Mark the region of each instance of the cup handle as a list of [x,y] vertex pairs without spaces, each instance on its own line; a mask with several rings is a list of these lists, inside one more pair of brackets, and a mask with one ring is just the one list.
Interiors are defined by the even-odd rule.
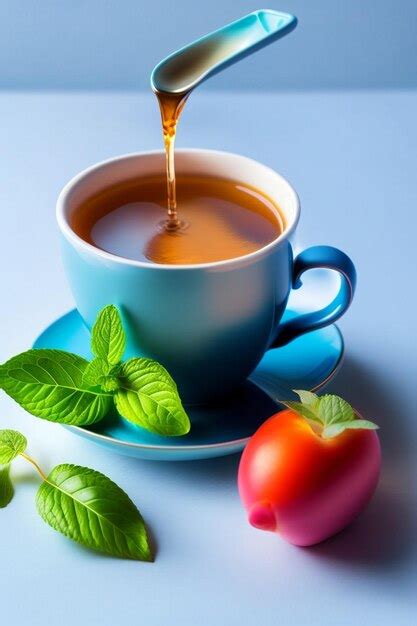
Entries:
[[277,336],[270,347],[274,348],[283,346],[303,334],[326,326],[336,321],[346,312],[352,301],[356,285],[356,272],[353,262],[345,253],[336,248],[328,246],[314,246],[303,251],[294,260],[293,268],[292,289],[298,289],[302,284],[300,277],[305,271],[316,268],[325,268],[336,271],[341,275],[341,283],[339,291],[333,301],[320,310],[314,312],[302,314],[282,323],[279,327]]

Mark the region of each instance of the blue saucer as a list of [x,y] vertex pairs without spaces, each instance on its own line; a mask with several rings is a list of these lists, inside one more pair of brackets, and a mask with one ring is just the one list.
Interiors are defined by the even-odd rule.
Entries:
[[[192,423],[191,431],[187,436],[176,438],[166,438],[154,435],[125,421],[114,412],[102,421],[89,427],[67,427],[74,433],[117,452],[140,458],[154,460],[195,460],[231,454],[241,451],[250,437],[267,418],[280,409],[279,400],[291,398],[291,389],[316,390],[322,388],[335,374],[340,366],[344,350],[343,337],[335,324],[300,337],[284,347],[268,351],[250,378],[233,397],[216,406],[206,407],[194,407],[187,409]],[[47,327],[34,343],[34,348],[52,348],[70,351],[90,359],[90,335],[77,311],[73,310]],[[294,316],[295,311],[288,311],[285,316]]]

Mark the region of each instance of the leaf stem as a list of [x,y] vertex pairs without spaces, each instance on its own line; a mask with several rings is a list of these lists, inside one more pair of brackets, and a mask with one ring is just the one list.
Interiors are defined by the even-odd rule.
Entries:
[[41,477],[43,481],[47,481],[47,477],[46,475],[35,460],[24,452],[21,452],[20,455],[33,465]]

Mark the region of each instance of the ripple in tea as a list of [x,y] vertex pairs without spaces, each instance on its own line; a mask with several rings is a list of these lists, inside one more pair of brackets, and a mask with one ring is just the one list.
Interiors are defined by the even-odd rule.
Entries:
[[256,251],[273,241],[284,230],[284,223],[278,207],[266,196],[250,186],[234,181],[194,175],[177,175],[177,193],[181,211],[181,218],[187,224],[186,228],[170,231],[163,226],[166,215],[166,178],[162,175],[128,181],[104,189],[81,204],[71,218],[71,226],[80,237],[99,248],[118,256],[139,261],[173,265],[209,263],[239,257]]

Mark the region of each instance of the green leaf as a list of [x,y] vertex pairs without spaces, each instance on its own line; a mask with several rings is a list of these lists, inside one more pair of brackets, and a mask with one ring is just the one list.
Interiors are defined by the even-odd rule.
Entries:
[[82,382],[87,387],[101,387],[104,391],[109,392],[115,391],[119,386],[117,376],[120,369],[120,365],[113,366],[100,358],[96,358],[88,364],[84,372]]
[[315,393],[305,390],[293,390],[299,397],[302,404],[308,406],[313,409],[314,409],[319,400],[319,398]]
[[115,366],[121,359],[125,350],[126,338],[119,312],[115,306],[109,305],[100,312],[92,329],[91,348],[94,355],[104,360]]
[[8,464],[16,458],[20,453],[24,452],[27,446],[27,439],[20,433],[13,430],[0,430],[0,465],[4,465]]
[[128,420],[152,432],[165,436],[179,436],[188,433],[190,429],[190,421],[182,405],[175,383],[164,367],[152,359],[142,358],[135,358],[129,360],[121,366],[119,377],[119,387],[114,396],[115,404],[120,414]]
[[332,438],[337,436],[344,432],[348,426],[352,422],[348,421],[349,422],[337,422],[328,426],[324,427],[322,433],[322,437],[326,439]]
[[304,418],[312,421],[321,423],[316,414],[309,406],[304,404],[300,402],[292,401],[281,401],[280,399],[280,403],[284,405]]
[[92,361],[88,363],[84,371],[82,379],[83,384],[87,387],[92,387],[99,386],[107,377],[111,371],[112,367],[107,361],[101,358],[97,358]]
[[346,422],[354,419],[354,412],[350,404],[338,396],[327,394],[328,395],[321,396],[316,411],[318,416],[324,425],[324,426],[328,426],[334,423]]
[[378,430],[379,426],[373,422],[368,420],[360,419],[354,419],[348,423],[348,428],[351,429],[363,429]]
[[73,465],[66,464],[55,467],[38,491],[36,502],[38,511],[42,518],[54,529],[73,540],[89,548],[118,557],[146,561],[153,561],[146,530],[142,517],[136,507],[124,491],[103,474],[91,469]]
[[36,416],[47,420],[66,424],[79,425],[91,424],[100,420],[107,414],[111,406],[111,395],[96,391],[87,389],[82,381],[83,375],[87,365],[87,361],[76,355],[58,350],[39,350],[33,349],[14,357],[0,367],[0,387],[27,411]]
[[10,476],[10,464],[6,464],[4,465],[0,465],[0,508],[4,508],[10,503],[13,498],[14,494],[14,490],[12,482]]
[[348,429],[361,429],[374,430],[379,429],[377,425],[371,421],[359,419],[355,419],[344,422],[337,422],[330,425],[324,428],[322,434],[323,438],[332,438],[339,435],[343,432]]
[[370,421],[355,418],[355,414],[353,408],[344,400],[338,396],[327,394],[320,397],[311,392],[302,390],[292,390],[299,395],[301,402],[286,401],[281,403],[308,420],[319,423],[322,427],[321,436],[324,438],[332,438],[342,433],[347,429],[376,429],[379,427]]

